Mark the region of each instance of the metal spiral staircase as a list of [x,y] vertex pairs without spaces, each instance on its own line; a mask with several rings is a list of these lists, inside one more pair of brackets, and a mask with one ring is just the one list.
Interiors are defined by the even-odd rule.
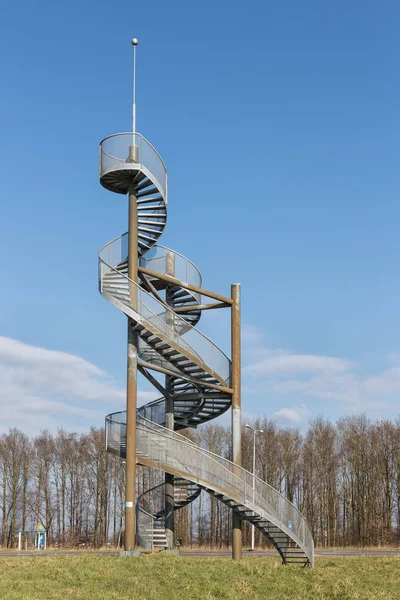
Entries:
[[[232,397],[230,360],[217,346],[196,328],[202,312],[201,275],[193,263],[179,253],[157,244],[165,226],[167,213],[167,173],[163,161],[152,145],[138,133],[122,133],[105,138],[100,145],[100,182],[105,189],[120,194],[127,194],[133,186],[138,208],[137,231],[139,266],[139,282],[132,281],[128,275],[128,239],[126,234],[106,244],[99,252],[99,291],[106,299],[128,316],[138,337],[138,369],[162,394],[161,398],[137,409],[137,463],[174,475],[174,510],[178,510],[197,498],[201,490],[205,490],[240,515],[241,519],[253,524],[272,542],[285,564],[313,565],[314,555],[312,534],[306,521],[294,505],[272,487],[242,468],[197,446],[175,431],[189,427],[195,427],[221,415],[230,408]],[[148,548],[165,546],[163,488],[162,484],[140,496],[137,503],[137,538],[141,545]],[[106,416],[106,436],[107,450],[123,458],[126,452],[126,411]],[[166,428],[166,400],[173,402],[174,430]],[[163,386],[154,375],[154,371],[166,375],[168,384]]]

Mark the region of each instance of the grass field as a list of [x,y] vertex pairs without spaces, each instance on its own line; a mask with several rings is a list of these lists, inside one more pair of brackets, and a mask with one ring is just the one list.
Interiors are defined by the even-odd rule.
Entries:
[[375,599],[400,600],[400,556],[372,557],[316,558],[316,569],[301,569],[294,567],[283,567],[278,559],[267,557],[251,557],[235,564],[228,558],[193,558],[173,556],[151,555],[134,558],[94,555],[73,556],[0,558],[0,600],[51,600],[55,599],[110,600],[181,600],[246,599],[263,600],[267,599],[320,600],[330,599],[345,600],[351,599],[370,600]]

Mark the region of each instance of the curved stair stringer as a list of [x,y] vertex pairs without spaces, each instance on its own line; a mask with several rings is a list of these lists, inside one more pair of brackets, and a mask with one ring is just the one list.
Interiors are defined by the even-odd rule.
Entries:
[[276,490],[244,469],[239,467],[225,458],[217,456],[197,446],[182,436],[139,417],[137,421],[137,438],[138,462],[142,465],[161,470],[175,476],[193,482],[225,504],[258,529],[272,542],[285,564],[295,563],[305,566],[314,564],[314,551],[312,534],[307,522],[295,506]]
[[[165,526],[165,483],[161,483],[139,495],[137,502],[137,535],[139,544],[147,549],[163,549],[167,547],[167,540]],[[173,483],[174,487],[174,511],[177,511],[186,506],[198,498],[201,492],[202,488],[198,485],[181,477],[174,477]],[[156,496],[155,503],[160,507],[151,509],[151,505],[154,504],[154,496]]]
[[[102,183],[106,188],[119,193],[127,193],[130,179],[134,184],[136,189],[138,218],[138,253],[139,257],[150,250],[157,242],[162,234],[165,227],[167,218],[166,201],[161,191],[159,183],[151,178],[151,174],[147,170],[143,171],[140,165],[134,166],[130,165],[129,172],[130,177],[121,187],[112,187],[116,185],[111,177],[116,173],[107,172],[103,179]],[[100,258],[108,262],[106,252],[112,243],[124,238],[119,235],[116,239],[109,242],[102,247],[99,252]]]
[[[230,407],[230,395],[220,393],[217,398],[215,393],[198,391],[198,393],[194,393],[182,394],[173,398],[174,404],[175,431],[186,428],[193,428],[205,423],[225,413]],[[165,397],[163,396],[151,402],[138,408],[138,414],[145,418],[155,422],[161,425],[165,425]]]
[[[192,381],[201,386],[231,392],[229,385],[229,379],[224,379],[217,371],[207,364],[189,344],[185,342],[180,334],[180,328],[186,333],[188,329],[200,336],[216,349],[226,360],[229,365],[230,360],[217,347],[194,327],[188,324],[170,309],[174,320],[174,326],[167,325],[165,315],[166,307],[125,275],[109,265],[104,264],[108,270],[101,279],[101,293],[110,303],[123,312],[134,322],[138,336],[148,345],[154,344],[153,348],[162,357],[162,361],[172,365],[177,374],[181,374],[184,379]],[[114,278],[111,285],[107,283],[107,276],[111,273],[114,277],[116,273],[124,281],[135,290],[137,294],[149,299],[158,306],[162,317],[149,308],[141,299],[137,303],[137,309],[133,308],[129,298],[117,291],[117,286]],[[191,377],[190,372],[194,365],[199,367],[200,371]],[[170,349],[183,357],[172,360]]]
[[[139,337],[139,355],[148,365],[140,363],[140,371],[161,394],[172,398],[174,404],[175,420],[175,429],[197,426],[221,415],[229,409],[231,404],[231,393],[220,386],[221,380],[217,381],[212,369],[207,368],[202,361],[196,363],[187,359],[193,357],[193,350],[184,342],[185,349],[190,351],[191,357],[185,351],[183,357],[177,356],[177,350],[164,346],[170,342],[161,339],[155,330],[143,327],[138,316],[131,312],[130,288],[133,284],[128,277],[128,267],[124,252],[127,248],[127,234],[123,234],[102,248],[100,259],[100,291],[108,301],[134,319]],[[154,303],[157,299],[156,312],[161,314],[151,316],[152,325],[157,324],[165,329],[167,321],[172,322],[173,330],[169,327],[169,337],[177,338],[189,332],[189,336],[195,332],[203,350],[206,343],[209,355],[218,357],[219,365],[224,364],[224,376],[222,382],[228,381],[230,373],[230,363],[228,358],[209,340],[194,328],[202,312],[191,309],[192,305],[201,304],[201,296],[198,292],[185,289],[185,284],[200,286],[202,282],[201,274],[191,261],[179,253],[156,243],[151,251],[140,257],[140,264],[151,272],[149,288],[143,280],[137,290]],[[143,407],[144,416],[152,420],[154,415],[159,424],[165,424],[165,409],[163,418],[164,397]],[[148,368],[157,370],[156,365],[170,369],[170,390],[163,389],[149,372]],[[177,274],[180,278],[171,283],[161,279],[166,273],[166,263],[172,258],[173,265],[177,264]],[[165,290],[167,297],[172,298],[171,304],[159,296],[159,290]],[[151,338],[158,343],[152,347],[147,342],[150,333],[155,335]],[[175,355],[170,362],[167,356],[172,353]],[[179,358],[183,368],[177,368]],[[162,353],[158,350],[162,345]],[[179,315],[174,311],[179,309]]]

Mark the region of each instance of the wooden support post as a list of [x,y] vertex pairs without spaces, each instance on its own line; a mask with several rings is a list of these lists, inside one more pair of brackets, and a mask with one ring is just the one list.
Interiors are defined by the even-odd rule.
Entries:
[[[135,550],[136,545],[136,454],[136,421],[137,399],[137,335],[133,328],[133,321],[128,317],[127,381],[126,444],[126,482],[125,505],[125,539],[124,543],[125,551]],[[129,220],[128,243],[128,275],[130,280],[137,284],[138,278],[138,232],[137,201],[133,183],[131,183],[129,191]],[[137,310],[138,294],[137,285],[130,286],[130,297],[132,308]]]
[[[174,549],[174,531],[175,527],[174,516],[174,476],[165,472],[165,525],[167,545],[169,550]],[[174,403],[170,394],[171,390],[171,376],[166,374],[165,383],[165,387],[168,394],[165,399],[166,414],[165,417],[165,425],[167,429],[174,430]],[[166,274],[173,277],[175,276],[175,256],[173,252],[167,252],[165,258],[166,263],[165,268]],[[167,312],[166,324],[173,329],[174,326],[174,315],[172,311]],[[167,287],[166,300],[169,304],[168,293],[168,289]]]
[[[233,390],[232,397],[232,462],[241,467],[242,460],[241,459],[241,357],[240,334],[240,284],[232,284],[231,289],[232,302],[231,311],[231,351],[232,359],[231,386]],[[242,558],[242,524],[240,516],[235,512],[233,512],[232,519],[232,559],[237,560]]]

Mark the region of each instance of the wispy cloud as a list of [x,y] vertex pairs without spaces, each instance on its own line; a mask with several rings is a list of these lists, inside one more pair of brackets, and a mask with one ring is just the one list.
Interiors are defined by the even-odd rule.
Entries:
[[309,418],[311,412],[305,405],[301,405],[297,407],[283,408],[277,411],[272,414],[272,419],[276,420],[280,422],[287,423],[294,425],[298,424]]
[[340,412],[359,411],[377,413],[387,411],[395,412],[400,410],[397,397],[400,392],[400,354],[394,353],[387,356],[388,368],[374,374],[364,372],[361,365],[347,358],[322,355],[297,353],[284,348],[270,348],[266,344],[261,331],[251,325],[248,329],[249,335],[244,335],[244,389],[249,394],[271,398],[285,398],[302,400],[304,404],[282,408],[273,413],[277,419],[295,422],[299,422],[310,417],[310,413],[306,406],[313,398],[322,401],[319,411],[324,411],[323,401],[341,403]]
[[[103,424],[105,413],[124,408],[125,400],[125,391],[119,388],[113,378],[104,370],[76,355],[26,344],[20,341],[5,337],[0,337],[0,408],[2,415],[0,422],[0,430],[4,431],[11,427],[20,427],[29,434],[45,428],[54,429],[61,427],[78,430],[86,429],[92,425],[99,426]],[[138,392],[138,403],[141,404],[157,398],[157,393],[149,392]]]
[[256,375],[280,375],[295,374],[330,373],[341,373],[346,371],[353,366],[352,362],[347,360],[326,356],[299,354],[289,354],[281,350],[276,352],[277,355],[268,357],[258,362],[248,365],[244,370],[245,372]]
[[262,344],[264,340],[264,336],[261,330],[256,326],[249,324],[243,324],[242,329],[241,335],[243,346],[246,348],[254,344],[258,345]]

